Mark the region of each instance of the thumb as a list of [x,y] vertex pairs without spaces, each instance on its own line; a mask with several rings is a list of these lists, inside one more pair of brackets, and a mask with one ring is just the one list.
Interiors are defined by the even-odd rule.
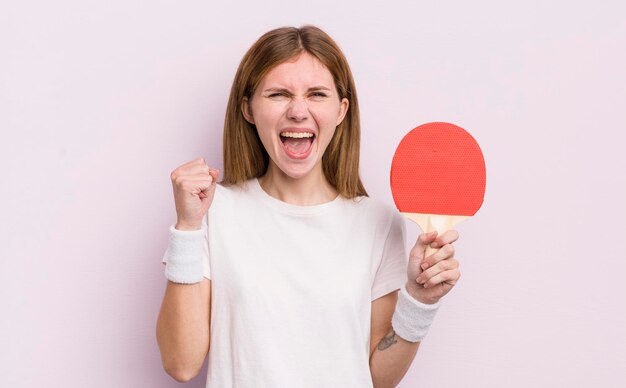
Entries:
[[219,170],[212,168],[209,169],[209,174],[211,175],[213,179],[213,183],[216,183],[219,177]]
[[419,235],[415,245],[411,251],[411,257],[413,257],[420,260],[420,261],[424,259],[425,249],[426,251],[427,246],[435,240],[437,236],[437,231],[432,231],[428,233],[423,233]]
[[214,169],[210,167],[209,172],[209,173],[212,179],[210,184],[202,188],[202,189],[199,195],[202,200],[211,196],[212,198],[213,193],[215,190],[218,178],[219,178],[219,170]]

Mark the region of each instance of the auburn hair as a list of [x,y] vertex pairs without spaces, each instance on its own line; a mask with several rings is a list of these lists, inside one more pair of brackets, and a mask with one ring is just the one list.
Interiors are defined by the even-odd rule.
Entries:
[[349,102],[347,114],[338,126],[322,158],[322,168],[326,179],[343,197],[350,198],[368,195],[359,177],[360,126],[358,101],[353,77],[345,56],[332,38],[318,27],[310,25],[306,25],[300,28],[290,27],[278,28],[265,33],[251,46],[242,59],[235,76],[230,93],[225,117],[223,143],[224,170],[222,183],[226,185],[240,184],[251,178],[263,176],[266,172],[269,164],[269,156],[262,144],[255,126],[246,120],[242,112],[242,105],[244,98],[251,99],[256,89],[265,75],[276,66],[306,52],[319,60],[331,72],[340,100],[346,98]]

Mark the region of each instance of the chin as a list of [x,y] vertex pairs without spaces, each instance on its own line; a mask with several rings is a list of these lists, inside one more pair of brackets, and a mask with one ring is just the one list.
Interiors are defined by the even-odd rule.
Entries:
[[298,163],[288,162],[276,165],[280,170],[284,174],[293,179],[299,179],[304,177],[310,174],[316,167],[317,163],[306,162],[304,163]]
[[299,179],[304,177],[308,175],[312,170],[312,168],[301,169],[285,168],[281,168],[281,170],[284,174],[293,179]]

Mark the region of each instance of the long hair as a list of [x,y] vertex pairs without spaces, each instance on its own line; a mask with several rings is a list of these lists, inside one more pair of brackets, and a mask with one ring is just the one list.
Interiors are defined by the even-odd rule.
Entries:
[[269,156],[262,144],[255,126],[246,121],[242,112],[242,103],[245,97],[250,99],[263,78],[274,67],[304,52],[309,53],[320,61],[331,72],[340,99],[347,98],[349,102],[347,114],[337,128],[322,158],[322,170],[329,183],[344,197],[368,196],[359,176],[360,124],[358,101],[353,77],[346,58],[338,46],[329,35],[316,26],[307,25],[300,28],[284,27],[267,32],[256,41],[245,54],[238,68],[232,86],[226,112],[223,141],[224,170],[222,183],[226,185],[240,184],[253,177],[260,177],[266,173],[269,163]]

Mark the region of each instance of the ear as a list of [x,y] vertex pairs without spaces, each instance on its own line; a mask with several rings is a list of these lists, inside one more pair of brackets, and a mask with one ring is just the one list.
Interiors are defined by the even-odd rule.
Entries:
[[349,102],[347,98],[343,98],[340,103],[340,109],[339,114],[336,125],[338,126],[343,120],[344,119],[349,107]]
[[244,117],[249,123],[253,125],[255,124],[254,119],[252,113],[252,111],[248,97],[244,97],[242,102],[241,109]]

